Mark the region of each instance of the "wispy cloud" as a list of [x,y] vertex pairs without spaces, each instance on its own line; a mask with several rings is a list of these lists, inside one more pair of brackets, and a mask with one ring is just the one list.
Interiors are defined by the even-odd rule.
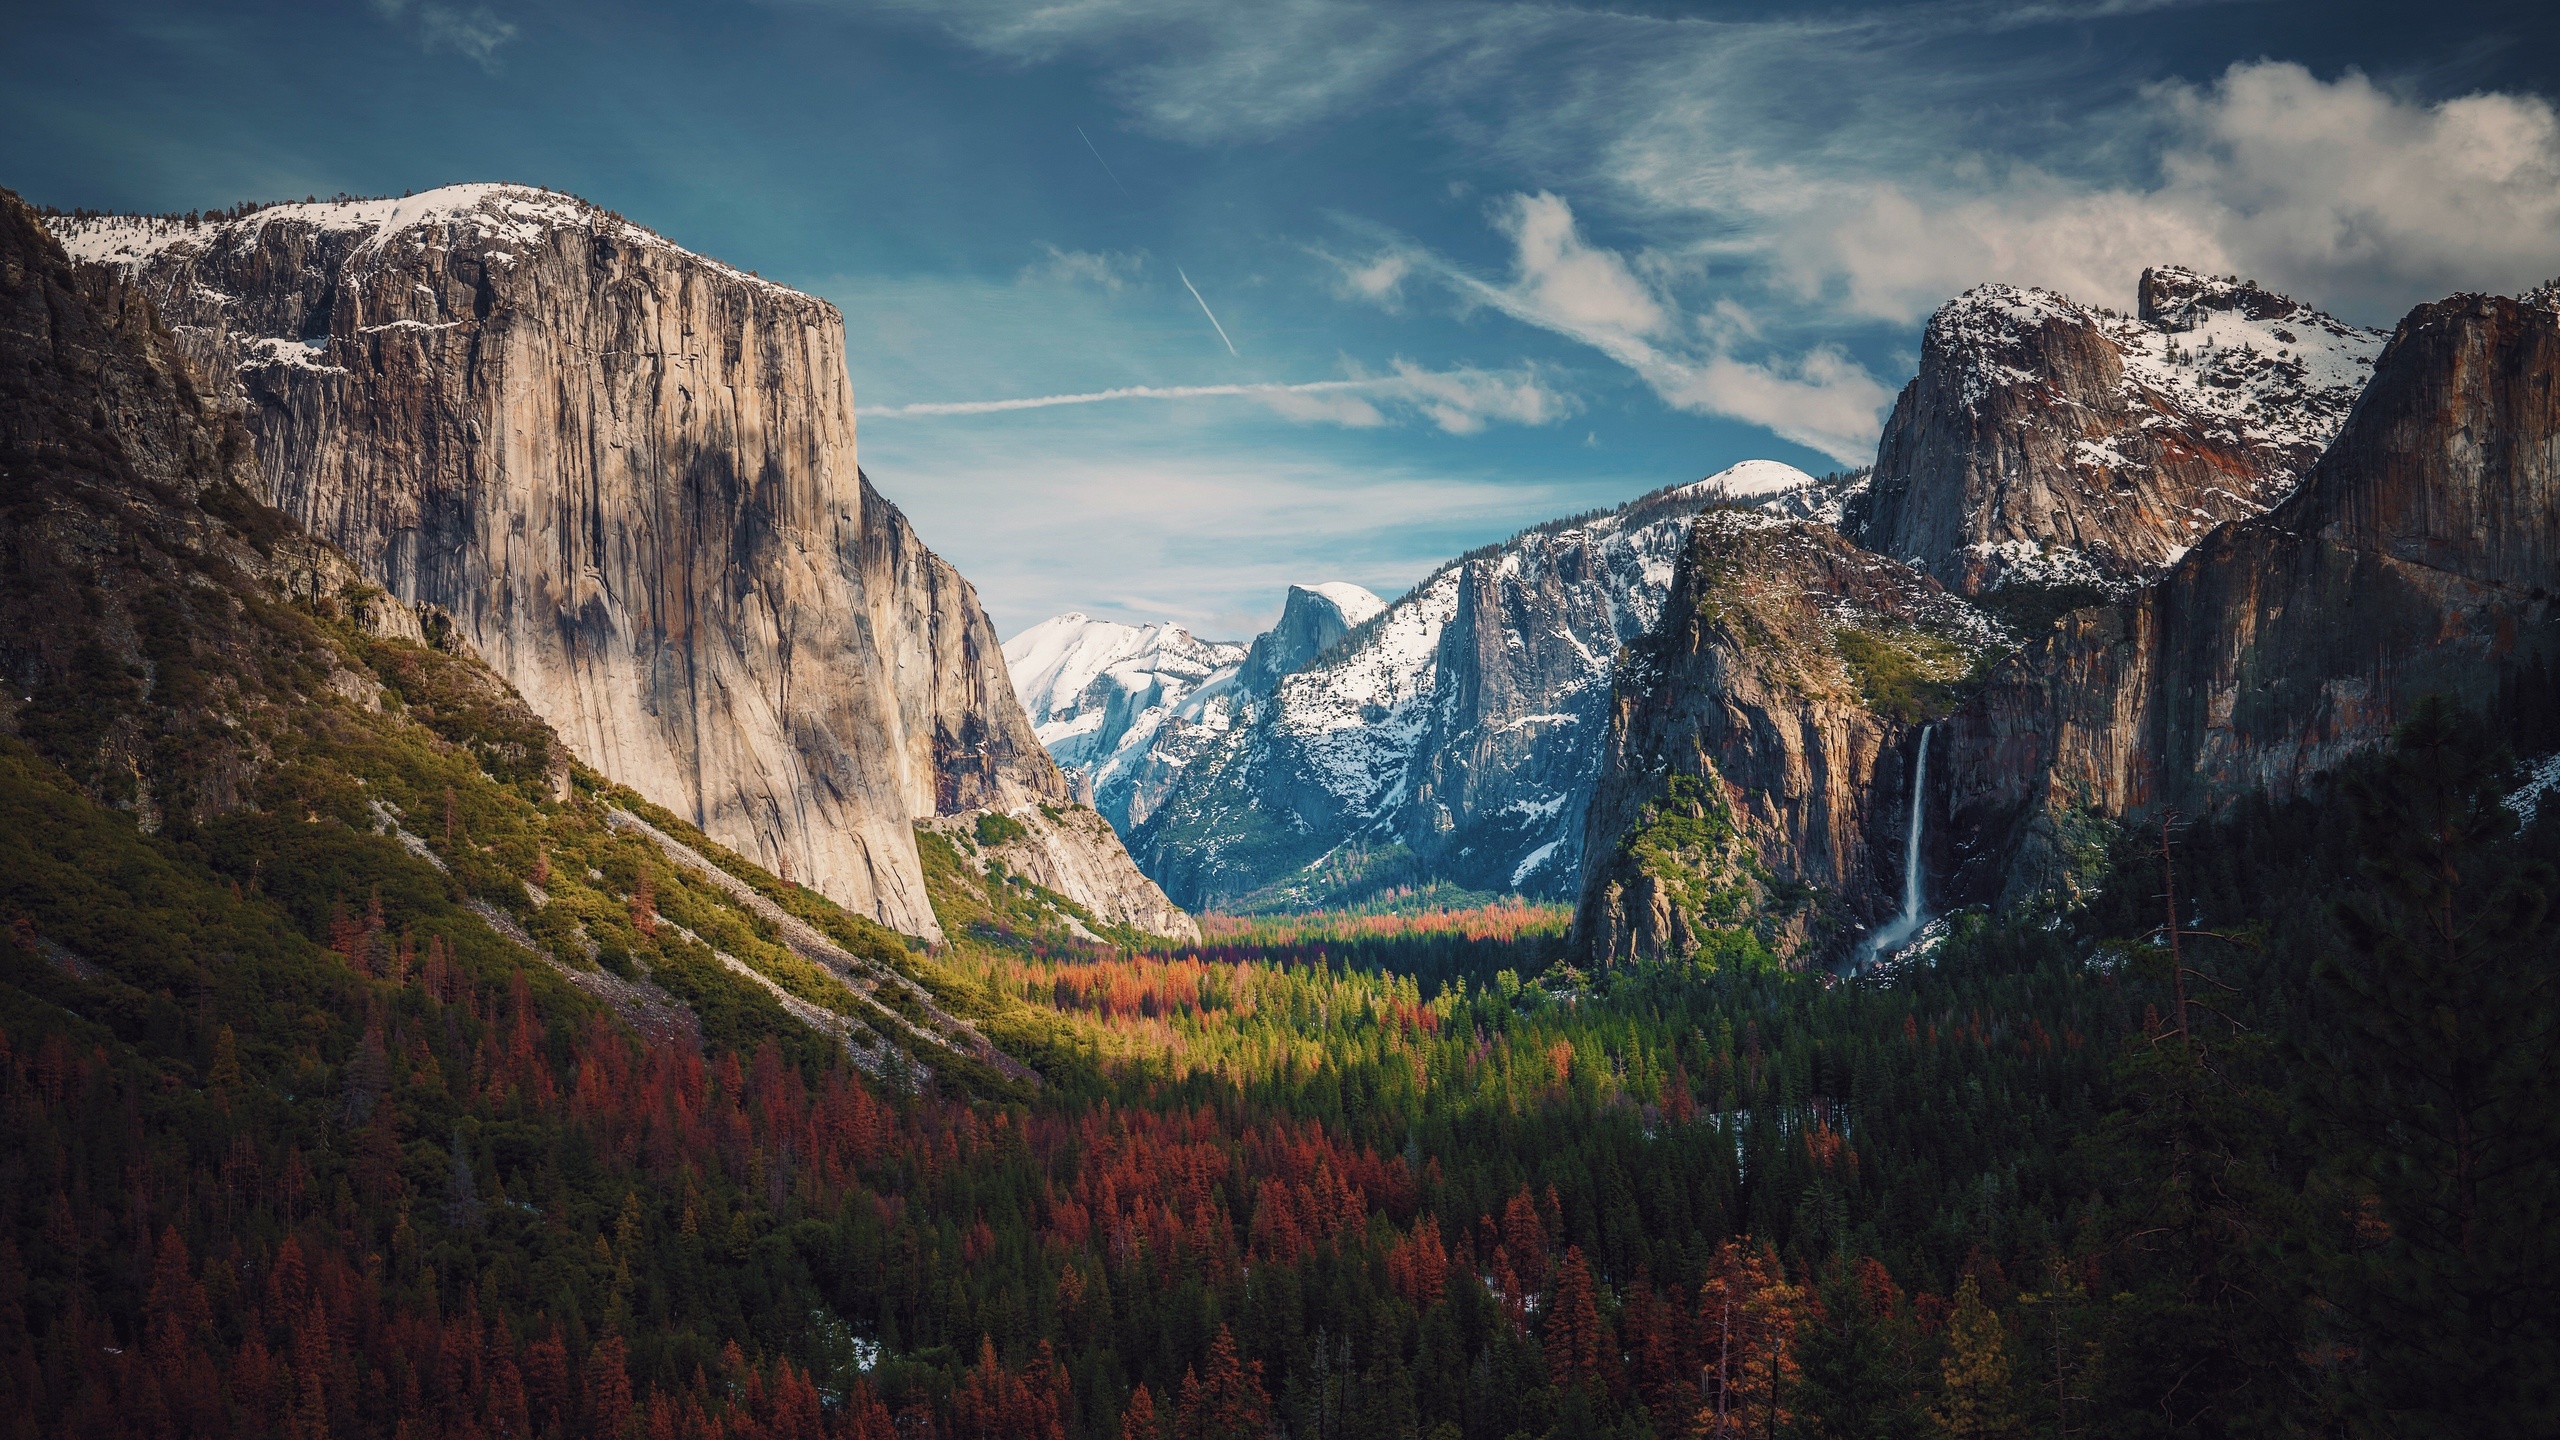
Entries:
[[1143,276],[1148,258],[1142,253],[1127,252],[1067,250],[1052,244],[1043,244],[1046,260],[1023,269],[1021,280],[1090,286],[1116,295]]
[[[2429,102],[2347,71],[2323,77],[2281,60],[2238,63],[2210,81],[2146,84],[2079,38],[2088,27],[2217,0],[1955,0],[1734,20],[1555,5],[1279,0],[1242,8],[1196,0],[1090,0],[1026,8],[991,0],[935,0],[931,22],[984,51],[1026,64],[1072,56],[1099,67],[1140,125],[1170,140],[1206,144],[1277,135],[1388,106],[1440,115],[1443,135],[1517,184],[1570,196],[1661,250],[1714,260],[1720,288],[1785,298],[1822,324],[1909,323],[1955,291],[1986,280],[2055,285],[2095,299],[2124,300],[2143,264],[2177,261],[2235,270],[2375,321],[2459,287],[2518,289],[2560,269],[2560,132],[2549,100],[2489,92]],[[1343,280],[1392,297],[1400,278],[1391,268]]]
[[1468,368],[1434,371],[1398,359],[1391,374],[1295,383],[1235,383],[1183,386],[1129,386],[1096,391],[969,401],[927,402],[858,408],[862,419],[906,419],[984,415],[1140,400],[1171,401],[1228,398],[1248,398],[1293,421],[1371,428],[1390,424],[1390,411],[1407,411],[1452,434],[1477,434],[1493,422],[1544,426],[1579,411],[1577,399],[1552,387],[1533,369],[1499,372]]
[[465,9],[431,0],[369,0],[370,8],[385,21],[408,26],[425,50],[452,50],[486,69],[494,68],[496,53],[516,36],[517,27],[484,4]]
[[1755,327],[1730,306],[1697,321],[1685,316],[1674,299],[1644,278],[1623,254],[1587,242],[1565,200],[1544,193],[1510,197],[1496,206],[1495,221],[1515,243],[1513,274],[1506,284],[1489,281],[1409,241],[1395,240],[1359,268],[1433,275],[1464,301],[1589,346],[1634,374],[1675,409],[1749,421],[1847,464],[1858,464],[1871,453],[1883,410],[1894,392],[1834,345],[1817,345],[1791,357],[1744,358],[1736,348],[1752,338]]
[[1003,635],[1069,609],[1133,620],[1177,620],[1206,635],[1246,638],[1272,622],[1290,584],[1343,578],[1393,596],[1465,546],[1544,518],[1640,491],[1625,480],[1506,482],[1370,457],[1337,459],[1203,432],[1128,424],[1108,430],[1109,442],[1060,447],[1053,432],[975,426],[865,442],[865,469],[978,588]]

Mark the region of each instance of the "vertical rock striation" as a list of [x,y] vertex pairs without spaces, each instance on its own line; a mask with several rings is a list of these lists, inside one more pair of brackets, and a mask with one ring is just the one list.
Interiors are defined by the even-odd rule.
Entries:
[[474,184],[400,200],[281,206],[202,225],[128,218],[53,222],[72,256],[133,278],[157,302],[190,364],[226,394],[253,440],[266,499],[350,555],[399,599],[439,610],[583,757],[746,855],[908,933],[936,935],[910,823],[938,813],[1068,799],[1068,788],[1015,702],[997,641],[968,583],[931,551],[858,470],[842,318],[831,305],[695,255],[583,201],[520,187]]
[[2460,296],[2416,309],[2397,329],[2346,426],[2293,497],[2264,517],[2226,526],[2198,545],[2153,586],[2119,605],[2077,613],[2013,660],[1952,720],[1940,745],[1964,864],[1957,887],[1972,899],[2068,897],[2080,817],[2208,811],[2246,793],[2291,794],[2354,753],[2379,743],[2422,695],[2486,700],[2508,667],[2560,651],[2560,388],[2560,318],[2550,300]]
[[2220,522],[2258,515],[2285,498],[2336,432],[2364,385],[2383,338],[2250,284],[2163,266],[2141,276],[2138,315],[2128,318],[2046,290],[1987,284],[1942,306],[1926,329],[1919,372],[1901,394],[1884,431],[1871,486],[1849,506],[1844,530],[1868,548],[1918,565],[1968,596],[2016,584],[2124,589],[2158,574]]
[[1934,717],[1998,634],[1984,617],[1922,572],[1859,550],[1823,525],[1740,511],[1706,515],[1689,534],[1660,624],[1632,646],[1618,673],[1585,838],[1576,934],[1597,963],[1690,957],[1718,932],[1749,928],[1780,954],[1810,960],[1841,954],[1858,931],[1893,914],[1898,902],[1912,786],[1907,775],[1916,724]]

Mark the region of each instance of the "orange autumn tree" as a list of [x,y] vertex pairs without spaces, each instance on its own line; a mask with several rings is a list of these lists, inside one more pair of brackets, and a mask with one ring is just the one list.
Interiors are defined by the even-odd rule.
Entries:
[[1004,1367],[990,1339],[982,1337],[980,1356],[952,1393],[953,1429],[962,1440],[1064,1440],[1067,1380],[1047,1341],[1042,1341],[1032,1362],[1019,1372]]
[[1554,1302],[1547,1317],[1545,1339],[1550,1382],[1583,1388],[1596,1401],[1604,1399],[1616,1375],[1616,1342],[1598,1311],[1594,1282],[1585,1258],[1578,1245],[1567,1248],[1557,1280]]
[[1737,1240],[1726,1240],[1699,1289],[1698,1330],[1705,1395],[1688,1433],[1703,1440],[1770,1433],[1785,1428],[1793,1421],[1785,1402],[1799,1375],[1795,1333],[1807,1306],[1804,1291],[1788,1282],[1776,1254],[1765,1244],[1753,1251]]
[[1439,1299],[1446,1281],[1449,1259],[1435,1215],[1425,1214],[1415,1225],[1409,1237],[1396,1245],[1387,1259],[1390,1282],[1396,1291],[1418,1310],[1426,1310]]
[[1187,1368],[1181,1387],[1173,1440],[1258,1440],[1269,1425],[1270,1400],[1262,1385],[1261,1361],[1242,1361],[1229,1328],[1222,1324],[1209,1352],[1207,1377]]
[[1142,1383],[1136,1387],[1122,1416],[1120,1435],[1122,1440],[1161,1440],[1153,1396],[1146,1384]]

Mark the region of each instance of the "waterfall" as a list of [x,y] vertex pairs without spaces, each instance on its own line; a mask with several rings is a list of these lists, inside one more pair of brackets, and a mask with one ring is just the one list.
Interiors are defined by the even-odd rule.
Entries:
[[1921,730],[1911,794],[1904,872],[1902,909],[1898,915],[1873,933],[1862,946],[1864,960],[1890,953],[1907,942],[1924,922],[1923,826],[1926,777],[1931,731],[1925,727]]

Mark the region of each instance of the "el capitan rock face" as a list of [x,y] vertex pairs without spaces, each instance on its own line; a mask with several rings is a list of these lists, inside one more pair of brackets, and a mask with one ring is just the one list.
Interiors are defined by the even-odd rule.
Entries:
[[439,610],[584,758],[748,856],[908,933],[936,935],[910,824],[940,813],[1068,800],[1068,788],[1014,699],[996,638],[970,587],[859,473],[841,317],[831,305],[689,253],[584,201],[519,186],[458,186],[403,200],[279,206],[202,226],[127,218],[52,222],[72,257],[129,275],[156,300],[186,358],[236,409],[254,443],[265,498],[350,555],[399,599]]
[[1962,898],[2016,899],[2068,892],[2072,818],[2083,813],[2147,820],[2168,807],[2197,814],[2252,792],[2287,796],[2353,754],[2381,743],[2420,697],[2441,693],[2474,704],[2489,697],[2505,669],[2560,649],[2560,327],[2550,301],[2461,296],[2414,310],[2395,333],[2350,421],[2295,495],[2269,515],[2219,530],[2146,591],[2119,605],[2076,613],[2009,663],[1947,724],[1941,749],[1957,848],[1968,857],[1953,886]]
[[2139,314],[2130,318],[2039,289],[1984,285],[1947,303],[1927,326],[1919,372],[1900,395],[1885,430],[1870,488],[1850,504],[1843,529],[1869,549],[1921,566],[1961,593],[1977,595],[2008,585],[2088,585],[2120,591],[2158,574],[2220,522],[2258,515],[2286,498],[2335,433],[2363,387],[2383,338],[2247,283],[2161,266],[2142,275]]

